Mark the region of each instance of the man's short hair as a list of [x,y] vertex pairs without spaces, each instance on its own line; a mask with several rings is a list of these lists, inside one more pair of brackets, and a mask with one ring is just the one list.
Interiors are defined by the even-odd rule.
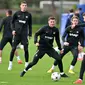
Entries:
[[71,21],[75,18],[79,20],[79,17],[75,15],[73,15],[71,19]]
[[9,15],[12,15],[12,10],[10,9],[8,9],[7,12]]
[[55,20],[55,17],[54,16],[50,16],[48,19],[48,21],[52,19],[53,20]]
[[75,11],[72,9],[70,9],[69,12],[72,13]]
[[22,1],[21,4],[27,4],[27,2],[26,1]]

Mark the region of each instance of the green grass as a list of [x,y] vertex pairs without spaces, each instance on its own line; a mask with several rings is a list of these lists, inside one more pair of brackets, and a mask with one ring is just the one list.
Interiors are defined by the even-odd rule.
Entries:
[[[24,57],[23,50],[19,49],[18,50],[20,56],[23,62],[23,64],[20,64],[20,65],[17,63],[16,56],[14,57],[13,64],[13,69],[10,71],[7,70],[8,67],[9,57],[11,49],[10,45],[8,44],[7,44],[3,51],[2,59],[3,60],[1,65],[0,63],[0,85],[73,85],[73,82],[77,79],[79,75],[79,71],[81,62],[79,60],[77,63],[74,69],[74,71],[77,73],[74,75],[72,75],[68,73],[68,71],[72,58],[72,57],[71,53],[69,53],[63,58],[64,68],[65,73],[67,73],[69,77],[70,78],[62,78],[57,82],[52,81],[51,78],[51,74],[48,74],[47,72],[49,68],[50,68],[54,61],[51,57],[50,59],[46,54],[32,69],[32,71],[28,71],[25,75],[25,76],[21,78],[20,75],[21,71],[24,69]],[[30,60],[28,61],[32,61],[33,57],[33,56],[35,53],[37,48],[35,46],[33,40],[34,42],[33,38],[33,36],[29,43],[29,46]],[[84,75],[84,80],[82,85],[85,85],[85,77]],[[56,67],[55,71],[58,71],[59,73],[59,69]]]

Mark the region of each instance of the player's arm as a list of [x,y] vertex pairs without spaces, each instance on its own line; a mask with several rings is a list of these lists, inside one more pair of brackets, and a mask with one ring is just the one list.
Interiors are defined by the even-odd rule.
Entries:
[[[81,52],[83,51],[84,43],[84,33],[82,29],[81,32],[79,34],[79,40],[78,45],[79,43],[78,47],[78,51]],[[81,29],[81,28],[80,27],[80,29]]]
[[30,13],[29,20],[29,35],[31,38],[32,34],[32,15]]
[[65,32],[63,34],[62,39],[64,43],[66,40],[66,36],[68,35],[68,31],[70,27],[69,25],[65,30]]
[[65,31],[62,37],[62,39],[64,43],[65,46],[69,46],[69,44],[66,40],[66,36],[68,36],[68,31],[70,27],[71,26],[68,26]]
[[76,27],[85,27],[85,23],[81,23],[81,24],[76,25]]
[[38,36],[42,34],[44,31],[44,27],[40,28],[35,34],[34,37],[34,41],[35,45],[37,43],[39,43],[38,38]]
[[4,25],[4,19],[2,19],[0,25],[0,33]]
[[16,16],[16,12],[13,16],[11,24],[12,32],[13,35],[17,34],[16,33],[15,22],[17,17]]
[[84,47],[84,31],[81,27],[80,29],[82,29],[79,34],[79,41],[81,46]]
[[58,49],[61,50],[62,50],[60,40],[59,34],[59,30],[57,29],[56,28],[55,40],[58,46]]

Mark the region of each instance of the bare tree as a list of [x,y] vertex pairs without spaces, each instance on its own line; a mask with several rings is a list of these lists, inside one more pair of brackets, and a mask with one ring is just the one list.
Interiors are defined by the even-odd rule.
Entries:
[[56,0],[51,0],[52,2],[52,15],[56,16],[56,8],[54,2]]

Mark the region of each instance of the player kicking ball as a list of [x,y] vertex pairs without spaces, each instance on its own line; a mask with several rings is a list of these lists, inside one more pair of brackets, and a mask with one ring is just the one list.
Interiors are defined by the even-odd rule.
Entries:
[[[39,48],[38,49],[35,55],[34,56],[33,61],[30,63],[28,65],[21,73],[20,76],[23,77],[25,73],[26,73],[28,69],[37,64],[39,60],[40,59],[46,54],[47,54],[51,57],[55,59],[58,63],[58,64],[60,71],[61,77],[68,77],[63,71],[63,67],[62,63],[61,58],[57,52],[53,49],[53,41],[55,37],[55,39],[57,44],[61,54],[62,53],[63,53],[60,42],[59,36],[59,32],[57,28],[55,26],[56,22],[54,17],[52,16],[48,18],[48,25],[44,26],[39,30],[35,33],[34,41],[35,45]],[[38,35],[40,38],[39,42],[38,40]]]

